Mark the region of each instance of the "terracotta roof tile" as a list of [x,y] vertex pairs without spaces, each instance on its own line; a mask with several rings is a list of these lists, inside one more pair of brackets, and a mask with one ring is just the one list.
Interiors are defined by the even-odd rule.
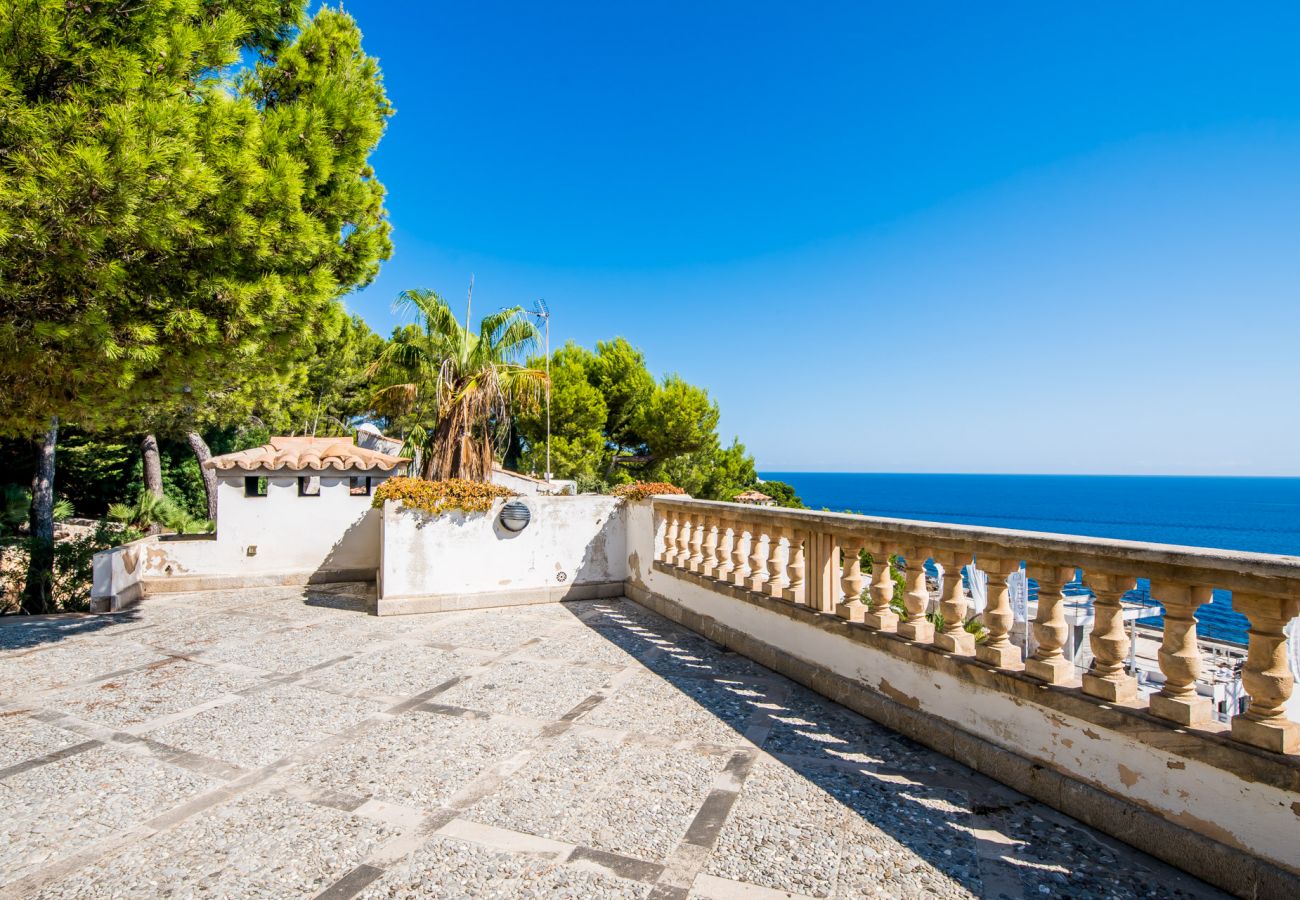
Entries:
[[356,446],[351,437],[273,437],[267,445],[214,457],[203,464],[208,468],[219,470],[323,471],[322,470],[391,472],[395,469],[405,469],[409,461],[399,457]]

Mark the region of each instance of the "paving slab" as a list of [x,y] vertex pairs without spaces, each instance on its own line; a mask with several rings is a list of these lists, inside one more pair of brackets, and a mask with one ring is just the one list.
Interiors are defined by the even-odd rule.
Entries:
[[628,601],[610,600],[384,619],[368,615],[372,585],[275,587],[151,597],[131,613],[0,625],[0,895],[63,897],[708,897],[1215,897],[1217,892],[841,707]]

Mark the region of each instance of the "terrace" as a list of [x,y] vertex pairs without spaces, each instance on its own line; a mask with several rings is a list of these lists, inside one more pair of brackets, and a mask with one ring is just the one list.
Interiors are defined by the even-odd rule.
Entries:
[[[482,512],[430,513],[350,495],[347,477],[322,473],[318,495],[301,492],[301,476],[271,470],[264,495],[246,495],[245,484],[266,474],[246,465],[224,475],[223,517],[212,541],[143,540],[96,557],[99,608],[126,612],[91,635],[9,657],[7,683],[39,692],[8,699],[15,720],[68,730],[100,743],[31,767],[21,751],[0,785],[80,811],[77,786],[59,795],[41,777],[79,777],[86,760],[152,760],[218,780],[161,800],[123,830],[170,828],[226,801],[232,786],[271,784],[308,804],[409,826],[368,843],[340,831],[331,853],[351,861],[339,892],[415,871],[409,854],[432,833],[532,856],[561,868],[501,869],[502,891],[585,867],[669,895],[746,896],[747,886],[819,896],[867,891],[1007,894],[1061,891],[1110,896],[1109,877],[1141,883],[1158,860],[1241,898],[1296,897],[1300,889],[1300,738],[1284,628],[1300,611],[1300,559],[699,501],[684,497],[529,496]],[[1220,590],[1250,622],[1241,681],[1247,696],[1216,717],[1198,647],[1195,611]],[[1155,673],[1134,677],[1121,599],[1142,580],[1164,613]],[[1086,668],[1066,657],[1068,583],[1081,580],[1094,594]],[[989,576],[980,642],[963,626],[973,611],[963,578],[947,577],[940,596],[925,576],[927,559],[954,573],[972,561]],[[1009,578],[1023,563],[1037,583],[1038,606],[1015,642]],[[263,876],[301,858],[279,843],[286,822],[240,856]],[[339,579],[345,572],[374,578],[373,594],[334,595],[276,586]],[[14,817],[26,841],[72,816],[36,809]],[[900,560],[906,588],[862,565],[863,554]],[[119,726],[95,722],[118,702],[150,707]],[[161,848],[132,870],[177,873]],[[85,621],[26,627],[34,644]],[[33,844],[35,853],[72,852],[77,839]],[[431,778],[447,791],[401,800]],[[1097,831],[1136,848],[1121,860]],[[101,833],[75,853],[104,857]],[[36,875],[43,882],[72,871],[61,863]],[[1205,889],[1163,873],[1150,882]],[[410,731],[433,716],[435,736]],[[59,708],[67,690],[84,711]],[[185,673],[175,689],[156,673]],[[108,870],[84,884],[115,883]],[[1070,834],[1036,832],[1044,821]]]
[[14,621],[0,625],[0,691],[5,724],[0,746],[0,894],[17,897],[180,896],[714,897],[1019,896],[1209,897],[1217,891],[627,600],[594,600],[414,616],[374,617],[371,585],[338,585],[325,588],[257,588],[150,595],[140,606],[113,615]]

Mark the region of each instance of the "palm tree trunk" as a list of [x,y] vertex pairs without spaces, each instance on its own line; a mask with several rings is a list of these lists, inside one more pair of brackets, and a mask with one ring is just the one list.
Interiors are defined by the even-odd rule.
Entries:
[[143,436],[141,442],[144,488],[155,496],[163,496],[163,487],[160,458],[158,443],[154,434],[148,433]]
[[217,519],[218,487],[215,472],[204,465],[211,457],[211,450],[199,433],[195,431],[188,431],[186,435],[187,442],[198,460],[205,490],[207,502],[207,516],[214,524]]
[[53,515],[54,495],[55,459],[59,422],[56,416],[51,418],[50,426],[37,448],[35,469],[32,482],[30,517],[30,554],[22,605],[23,612],[30,614],[46,614],[56,611],[53,595],[54,531],[54,519]]

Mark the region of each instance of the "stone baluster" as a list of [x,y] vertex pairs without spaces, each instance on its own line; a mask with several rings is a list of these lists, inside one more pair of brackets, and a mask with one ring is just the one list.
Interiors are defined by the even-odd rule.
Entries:
[[761,539],[761,526],[755,524],[751,529],[750,553],[748,564],[748,576],[745,583],[750,591],[762,591],[767,578],[767,563],[768,555],[772,550],[770,538],[767,542]]
[[689,555],[686,562],[686,568],[692,572],[699,572],[703,559],[703,545],[705,533],[707,529],[707,516],[700,514],[693,514],[689,546]]
[[788,535],[788,529],[774,525],[770,532],[770,541],[766,572],[765,592],[770,596],[779,598],[783,596],[784,590],[784,576],[786,564],[782,562],[779,552],[779,547],[782,539]]
[[925,618],[930,599],[926,579],[924,564],[931,553],[930,548],[918,547],[910,550],[905,557],[907,568],[906,578],[908,590],[904,598],[906,617],[898,626],[897,632],[900,636],[916,642],[929,644],[933,639],[934,633],[933,624]]
[[837,541],[843,553],[840,587],[843,595],[835,606],[835,612],[840,617],[853,622],[863,622],[865,607],[860,598],[864,588],[865,582],[861,567],[860,552],[864,543],[859,539],[845,536]]
[[[732,584],[743,587],[746,583],[747,574],[744,538],[746,525],[743,521],[738,520],[735,525],[733,540],[730,551],[731,559],[731,569],[730,576]],[[749,530],[750,540],[754,540],[755,532],[751,526]]]
[[870,596],[870,604],[862,619],[865,624],[880,631],[893,632],[897,630],[899,617],[891,606],[896,586],[892,578],[890,562],[890,549],[888,544],[880,543],[873,548],[873,569],[869,592]]
[[783,593],[784,599],[792,602],[801,603],[805,602],[805,532],[797,531],[788,531],[787,583]]
[[735,565],[731,552],[735,544],[740,538],[740,529],[735,521],[725,517],[720,520],[719,524],[717,554],[717,564],[713,572],[713,577],[717,580],[724,582],[729,582]]
[[1063,655],[1062,649],[1068,636],[1068,626],[1065,619],[1065,604],[1061,588],[1074,577],[1074,568],[1051,565],[1030,564],[1028,574],[1038,582],[1038,607],[1033,626],[1033,633],[1038,647],[1032,658],[1027,661],[1025,669],[1027,674],[1051,684],[1064,684],[1073,680],[1073,663]]
[[667,522],[661,559],[670,566],[675,563],[677,551],[677,538],[680,525],[680,514],[675,508],[667,513]]
[[1300,753],[1300,723],[1289,720],[1285,708],[1295,686],[1286,658],[1286,637],[1283,630],[1290,620],[1300,614],[1300,598],[1267,597],[1233,592],[1233,609],[1249,617],[1247,658],[1243,670],[1243,686],[1251,698],[1246,712],[1232,719],[1231,734],[1238,741],[1278,753],[1291,754]]
[[982,619],[987,631],[986,643],[976,646],[975,653],[977,660],[1005,669],[1018,671],[1024,668],[1020,649],[1012,644],[1008,635],[1014,624],[1014,615],[1010,602],[1010,592],[1007,582],[1007,577],[1019,568],[1019,560],[981,558],[978,565],[988,576],[988,600]]
[[1112,702],[1127,702],[1136,698],[1137,688],[1136,678],[1125,671],[1130,648],[1130,641],[1123,618],[1122,597],[1134,587],[1135,579],[1130,576],[1110,574],[1088,575],[1086,582],[1093,592],[1094,622],[1090,637],[1090,644],[1094,657],[1090,669],[1082,676],[1083,693]]
[[1195,685],[1200,675],[1201,659],[1197,639],[1195,610],[1212,599],[1212,588],[1204,586],[1193,587],[1183,583],[1152,581],[1151,594],[1164,608],[1163,640],[1158,656],[1160,667],[1166,679],[1161,691],[1150,698],[1150,713],[1183,725],[1197,725],[1209,722],[1212,717],[1211,698],[1198,696]]
[[974,635],[964,629],[969,605],[962,579],[962,569],[971,559],[970,552],[949,551],[941,554],[940,562],[944,565],[944,591],[939,608],[944,620],[942,629],[933,639],[936,646],[954,655],[973,656],[975,648]]
[[686,568],[690,555],[690,533],[692,526],[692,517],[690,513],[682,512],[677,539],[677,551],[675,556],[674,565],[679,568]]
[[713,578],[719,565],[718,554],[721,532],[721,519],[717,516],[711,515],[706,518],[706,532],[702,549],[703,559],[699,571],[705,578]]

